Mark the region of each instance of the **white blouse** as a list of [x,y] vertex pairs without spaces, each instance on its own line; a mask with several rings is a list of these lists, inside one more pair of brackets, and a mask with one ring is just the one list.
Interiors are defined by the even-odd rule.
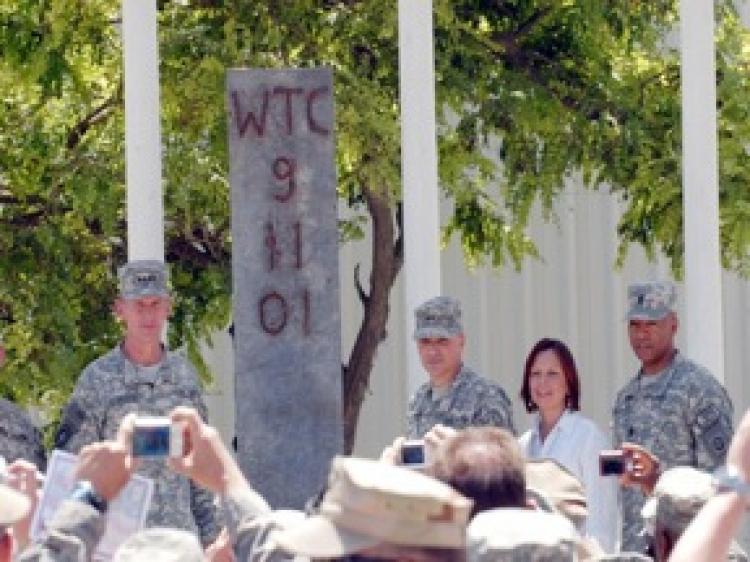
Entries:
[[599,451],[611,448],[609,440],[593,421],[577,412],[566,410],[542,443],[540,436],[540,422],[538,413],[531,428],[519,438],[519,443],[528,458],[538,459],[551,458],[558,462],[579,478],[584,487],[587,501],[588,515],[586,523],[586,533],[596,539],[604,550],[611,553],[615,551],[617,541],[619,520],[618,513],[618,479],[612,476],[602,477],[599,473]]

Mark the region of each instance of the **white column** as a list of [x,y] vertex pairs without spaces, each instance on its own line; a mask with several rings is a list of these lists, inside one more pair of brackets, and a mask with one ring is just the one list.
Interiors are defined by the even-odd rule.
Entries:
[[[402,145],[402,180],[405,253],[404,261],[406,334],[410,339],[414,331],[414,309],[423,301],[441,293],[440,245],[440,228],[436,139],[432,0],[399,0],[399,63]],[[407,386],[410,395],[424,379],[423,373],[415,345],[410,342],[407,346]]]
[[720,381],[724,380],[724,354],[722,312],[722,284],[719,237],[716,99],[716,82],[714,31],[714,0],[680,0],[680,25],[683,151],[683,196],[685,251],[685,329],[688,355],[711,370]]
[[126,159],[128,239],[128,259],[164,259],[164,242],[160,129],[158,55],[156,12],[156,0],[122,0],[122,24],[124,75]]

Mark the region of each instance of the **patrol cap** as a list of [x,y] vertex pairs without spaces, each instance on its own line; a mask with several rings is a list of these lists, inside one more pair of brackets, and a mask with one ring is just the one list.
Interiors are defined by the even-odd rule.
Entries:
[[577,548],[580,537],[570,522],[561,515],[520,508],[499,508],[478,513],[472,520],[467,529],[467,562],[557,562],[578,561]]
[[0,529],[18,522],[26,516],[30,508],[30,502],[24,495],[4,484],[0,483]]
[[626,551],[612,554],[604,554],[595,558],[596,562],[653,562],[652,558],[646,555],[636,552],[630,552]]
[[463,548],[465,541],[465,530],[473,502],[462,496],[448,485],[410,469],[388,465],[372,460],[337,456],[333,461],[329,477],[329,486],[320,504],[318,513],[296,526],[273,532],[269,539],[273,546],[294,554],[315,558],[330,558],[346,556],[383,543],[406,546],[448,548]]
[[137,260],[129,262],[118,270],[120,297],[124,299],[135,299],[150,296],[169,296],[168,283],[168,271],[166,266],[163,262],[155,260]]
[[563,466],[553,459],[527,459],[525,466],[525,473],[527,486],[532,492],[532,496],[541,495],[542,499],[546,499],[556,511],[569,519],[577,526],[582,525],[588,514],[586,497],[584,487],[580,480]]
[[692,467],[678,466],[667,470],[659,477],[652,494],[643,506],[641,513],[651,535],[657,523],[677,535],[681,534],[705,503],[715,494],[712,475]]
[[113,562],[201,562],[205,560],[203,550],[196,536],[185,530],[170,528],[156,527],[137,532],[122,543],[114,554]]
[[437,296],[423,303],[415,310],[415,326],[414,339],[435,338],[449,338],[463,333],[461,318],[462,313],[459,301],[451,297],[443,296]]
[[675,310],[676,301],[676,290],[674,284],[663,281],[636,282],[628,286],[628,320],[660,320]]

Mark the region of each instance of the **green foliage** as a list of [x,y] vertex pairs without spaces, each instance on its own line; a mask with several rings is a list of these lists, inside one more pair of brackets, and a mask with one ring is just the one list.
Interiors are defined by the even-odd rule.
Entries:
[[[631,243],[666,252],[678,273],[682,264],[679,57],[662,39],[677,21],[677,0],[508,0],[434,0],[437,93],[439,104],[440,183],[454,208],[443,237],[459,236],[469,264],[520,265],[537,251],[525,232],[531,211],[539,204],[549,218],[565,177],[580,172],[590,187],[605,186],[626,203],[619,229],[622,257]],[[116,267],[125,260],[126,244],[121,47],[118,29],[119,0],[11,0],[0,5],[0,326],[11,358],[0,379],[0,393],[40,406],[53,419],[82,366],[116,342],[120,331],[110,312]],[[366,224],[365,189],[386,195],[395,206],[400,198],[397,2],[334,1],[164,0],[159,2],[162,121],[167,249],[177,299],[169,336],[172,346],[185,344],[200,366],[196,342],[229,322],[231,249],[224,81],[226,67],[305,67],[328,64],[335,70],[338,191],[351,211],[341,223],[342,240],[361,237]],[[750,132],[748,85],[750,39],[731,10],[717,2],[721,234],[724,266],[750,273],[750,171],[745,163]]]

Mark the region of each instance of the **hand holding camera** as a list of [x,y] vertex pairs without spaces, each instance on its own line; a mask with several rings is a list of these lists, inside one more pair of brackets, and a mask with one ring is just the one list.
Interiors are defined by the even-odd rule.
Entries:
[[645,495],[650,495],[660,475],[660,466],[658,458],[642,446],[627,442],[622,444],[621,449],[601,451],[599,459],[600,465],[600,475],[605,476],[614,475],[619,476],[620,484],[624,486],[639,487]]

